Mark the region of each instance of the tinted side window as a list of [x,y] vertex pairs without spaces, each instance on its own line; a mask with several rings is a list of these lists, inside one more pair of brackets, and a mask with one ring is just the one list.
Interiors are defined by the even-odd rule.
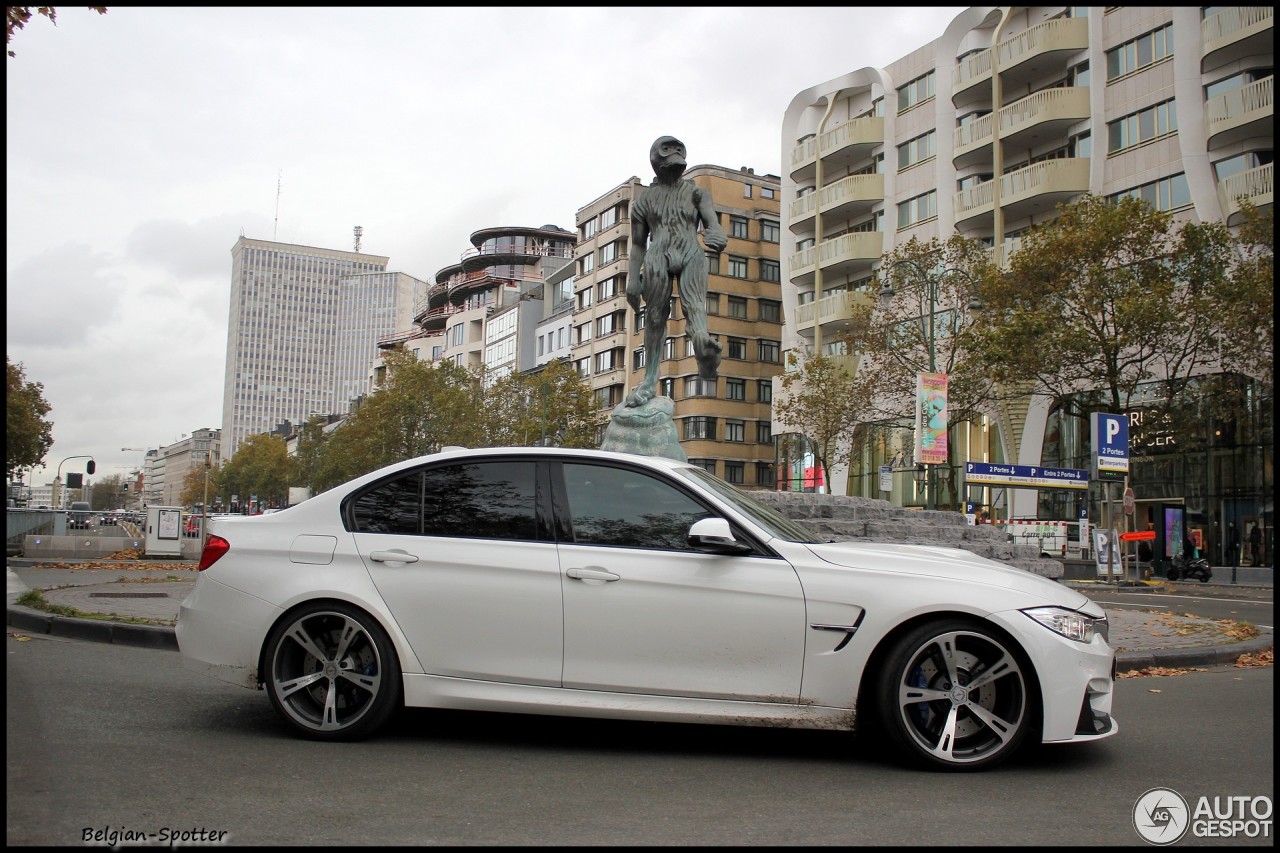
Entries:
[[689,528],[695,521],[712,515],[703,506],[670,485],[646,474],[615,467],[565,463],[563,469],[575,543],[672,550],[689,550],[687,535]]
[[359,496],[352,506],[352,516],[354,520],[354,532],[405,534],[416,535],[420,533],[422,476],[419,470],[381,484]]
[[486,462],[435,467],[424,471],[423,534],[433,536],[499,539],[537,539],[536,502],[536,464],[532,462]]

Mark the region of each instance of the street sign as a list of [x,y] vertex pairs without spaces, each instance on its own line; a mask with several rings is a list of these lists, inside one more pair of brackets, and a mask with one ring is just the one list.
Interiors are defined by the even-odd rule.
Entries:
[[1088,472],[1081,469],[1072,469],[993,463],[967,462],[965,472],[967,484],[996,485],[1020,487],[1077,489],[1088,490]]
[[884,466],[879,466],[879,491],[892,492],[892,466]]
[[1095,412],[1090,415],[1091,425],[1091,469],[1097,479],[1115,479],[1117,474],[1122,478],[1129,470],[1129,447],[1128,418],[1124,415],[1120,415]]
[[1135,511],[1135,493],[1131,487],[1125,489],[1123,500],[1123,507],[1125,514],[1132,515]]
[[1146,531],[1134,531],[1122,533],[1119,537],[1121,541],[1148,541],[1156,539],[1156,534],[1154,530],[1148,530]]

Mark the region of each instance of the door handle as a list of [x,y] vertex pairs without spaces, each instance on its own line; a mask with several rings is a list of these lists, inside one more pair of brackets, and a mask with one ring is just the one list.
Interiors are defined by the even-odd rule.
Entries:
[[621,576],[603,569],[581,568],[572,568],[567,570],[566,574],[571,578],[591,581],[592,580],[610,582],[620,580]]
[[419,558],[416,556],[400,550],[390,550],[388,551],[374,551],[369,554],[369,559],[376,562],[390,562],[413,563],[417,562]]

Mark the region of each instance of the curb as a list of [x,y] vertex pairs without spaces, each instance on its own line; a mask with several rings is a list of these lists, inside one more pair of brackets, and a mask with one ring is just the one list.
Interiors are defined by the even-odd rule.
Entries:
[[30,608],[14,605],[7,606],[6,625],[29,632],[82,640],[163,650],[179,651],[175,629],[170,627],[131,624],[50,614]]
[[1230,665],[1242,654],[1253,654],[1272,649],[1274,645],[1273,635],[1269,633],[1253,639],[1226,645],[1116,653],[1116,672],[1121,673],[1155,667],[1180,668],[1200,666]]

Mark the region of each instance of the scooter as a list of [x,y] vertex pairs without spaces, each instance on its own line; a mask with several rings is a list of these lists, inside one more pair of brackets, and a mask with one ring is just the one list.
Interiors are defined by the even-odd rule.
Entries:
[[1212,570],[1206,557],[1192,560],[1180,554],[1173,558],[1167,571],[1168,580],[1175,581],[1181,578],[1189,580],[1195,579],[1206,584],[1212,576]]

